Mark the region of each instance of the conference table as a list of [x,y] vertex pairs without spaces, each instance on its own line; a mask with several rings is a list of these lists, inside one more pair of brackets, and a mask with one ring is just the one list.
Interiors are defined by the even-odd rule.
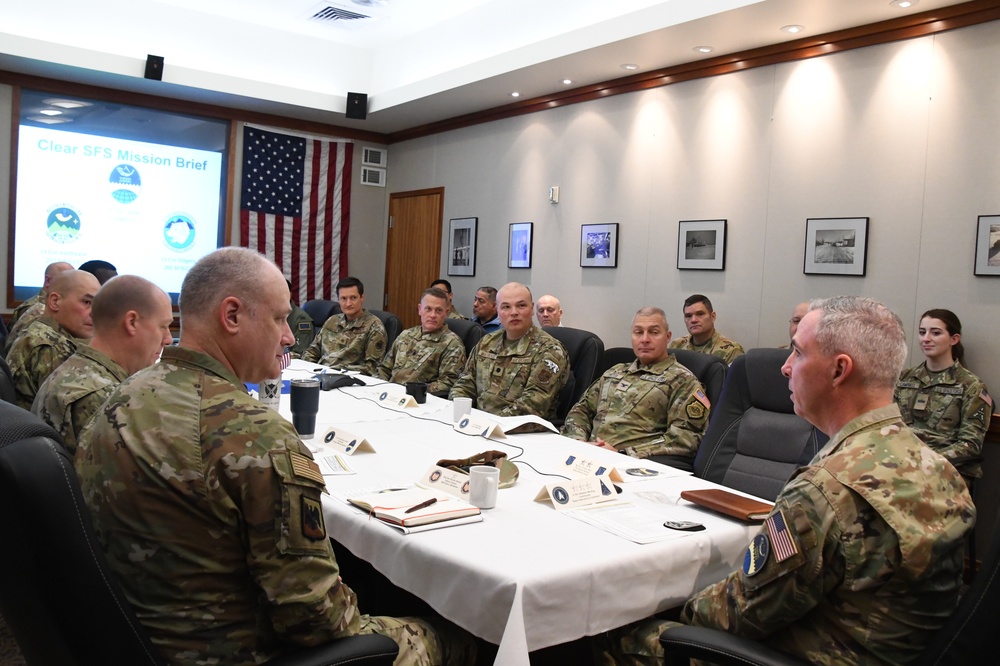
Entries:
[[[498,647],[495,665],[528,665],[529,652],[603,632],[682,604],[691,594],[720,579],[741,563],[746,544],[759,528],[717,515],[679,499],[681,490],[716,487],[689,474],[651,461],[641,461],[551,432],[517,434],[491,439],[459,433],[453,426],[453,403],[429,394],[426,404],[405,408],[387,407],[379,392],[404,392],[402,387],[361,376],[369,385],[321,391],[315,438],[305,440],[318,460],[335,457],[322,441],[329,427],[365,438],[376,451],[337,454],[353,473],[324,475],[329,493],[322,500],[328,535],[375,568],[393,584],[416,595],[444,617]],[[516,485],[498,491],[496,507],[482,510],[483,521],[406,535],[346,503],[347,495],[414,484],[440,459],[465,458],[486,450],[505,451],[520,469]],[[592,459],[620,471],[618,500],[668,519],[701,522],[707,529],[690,533],[663,528],[663,541],[639,544],[554,509],[552,503],[534,499],[544,485],[567,475],[565,462],[570,455]],[[283,374],[286,379],[308,376],[316,365],[297,362]],[[656,471],[656,476],[634,476],[625,470],[638,468]],[[280,412],[291,421],[288,395],[282,395]],[[473,409],[473,417],[490,416]]]

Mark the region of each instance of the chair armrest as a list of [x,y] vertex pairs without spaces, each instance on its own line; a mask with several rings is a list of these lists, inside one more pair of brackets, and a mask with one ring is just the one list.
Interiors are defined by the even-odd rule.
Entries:
[[398,653],[398,646],[390,637],[374,634],[347,637],[312,647],[298,647],[283,653],[266,662],[266,666],[335,666],[343,664],[379,666],[391,666]]
[[689,658],[703,659],[722,666],[732,665],[741,666],[753,665],[766,666],[807,666],[807,662],[768,647],[759,642],[743,638],[718,630],[703,627],[683,626],[673,626],[665,630],[659,638],[665,652],[665,665],[670,666],[687,666]]

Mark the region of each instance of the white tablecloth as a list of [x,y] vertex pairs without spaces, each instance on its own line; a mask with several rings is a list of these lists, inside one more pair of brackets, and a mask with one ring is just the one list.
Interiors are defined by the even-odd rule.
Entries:
[[[634,459],[551,433],[508,435],[507,443],[459,434],[452,429],[452,402],[429,396],[427,404],[404,412],[390,410],[355,397],[372,389],[356,387],[322,393],[315,448],[328,426],[338,426],[369,439],[377,453],[358,453],[346,459],[358,474],[325,477],[332,493],[415,481],[440,458],[464,458],[484,450],[498,449],[542,472],[562,473],[561,464],[570,453],[596,458],[618,467],[627,480],[619,497],[661,512],[664,519],[695,520],[708,528],[666,541],[641,546],[570,517],[532,500],[545,483],[555,480],[519,463],[520,477],[515,487],[498,491],[497,507],[485,511],[482,522],[404,536],[329,495],[324,497],[325,520],[330,536],[375,567],[393,583],[423,599],[441,615],[500,648],[495,664],[528,664],[528,652],[611,629],[681,604],[694,592],[723,577],[742,560],[743,550],[756,528],[703,511],[678,498],[682,489],[713,487],[708,483],[668,467]],[[623,471],[629,467],[650,467],[662,472],[650,480],[633,481]],[[288,396],[283,396],[281,410],[290,419]]]

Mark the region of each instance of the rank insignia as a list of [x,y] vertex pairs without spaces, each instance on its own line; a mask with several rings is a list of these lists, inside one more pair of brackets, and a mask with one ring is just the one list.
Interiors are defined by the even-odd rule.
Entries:
[[321,504],[318,500],[302,495],[301,500],[302,530],[304,536],[313,541],[319,541],[326,538],[326,533]]
[[743,571],[747,576],[753,576],[759,573],[764,567],[770,552],[770,546],[767,534],[761,531],[749,544],[744,558]]

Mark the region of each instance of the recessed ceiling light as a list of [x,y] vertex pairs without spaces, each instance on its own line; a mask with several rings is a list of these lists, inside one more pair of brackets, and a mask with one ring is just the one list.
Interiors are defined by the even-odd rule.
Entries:
[[515,97],[520,97],[520,93],[516,91],[510,93],[510,96]]
[[904,9],[912,7],[918,4],[920,0],[892,0],[889,4],[896,7]]
[[44,116],[30,116],[28,119],[35,122],[46,124],[58,124],[70,122],[73,120],[69,118],[52,117]]
[[60,115],[64,112],[58,109],[43,109],[38,112],[47,116],[55,116]]
[[805,29],[804,26],[798,25],[786,25],[781,28],[781,31],[792,34],[796,34],[803,31]]
[[710,53],[715,49],[710,46],[705,45],[701,46],[697,46],[692,49],[696,52],[705,54]]
[[619,66],[622,70],[632,71],[636,70],[640,67],[636,64],[630,63],[626,63]]
[[566,78],[567,79],[563,79],[562,82],[565,85],[569,85],[573,83],[574,82],[570,79]]
[[65,109],[73,109],[91,106],[91,103],[82,101],[58,98],[52,98],[50,99],[43,100],[45,104]]

